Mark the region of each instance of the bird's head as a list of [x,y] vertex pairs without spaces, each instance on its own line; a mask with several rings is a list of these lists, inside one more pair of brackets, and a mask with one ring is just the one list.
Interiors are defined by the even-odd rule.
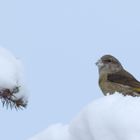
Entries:
[[114,73],[119,71],[123,68],[121,64],[114,56],[110,55],[105,55],[101,57],[96,63],[97,67],[98,65],[99,73]]

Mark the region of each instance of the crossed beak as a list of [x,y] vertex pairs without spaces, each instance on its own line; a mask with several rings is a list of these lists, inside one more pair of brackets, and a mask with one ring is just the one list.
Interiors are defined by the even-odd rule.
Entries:
[[100,68],[104,65],[101,59],[99,59],[95,64]]

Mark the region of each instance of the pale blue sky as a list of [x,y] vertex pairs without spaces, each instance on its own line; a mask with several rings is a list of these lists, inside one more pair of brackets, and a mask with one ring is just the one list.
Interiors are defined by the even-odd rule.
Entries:
[[0,1],[0,44],[13,52],[16,56],[21,58],[25,66],[27,83],[30,94],[29,105],[27,109],[23,111],[13,111],[2,108],[0,110],[0,127],[1,135],[0,139],[5,140],[24,140],[49,126],[51,124],[58,122],[67,123],[86,105],[93,100],[94,100],[103,96],[98,86],[98,72],[96,67],[94,64],[98,58],[104,54],[111,54],[120,59],[120,60],[129,71],[140,80],[140,7],[140,2],[137,0],[129,1],[131,0],[119,0],[115,1],[107,0],[101,0],[97,1],[91,0],[37,0],[26,0],[22,1],[12,0]]

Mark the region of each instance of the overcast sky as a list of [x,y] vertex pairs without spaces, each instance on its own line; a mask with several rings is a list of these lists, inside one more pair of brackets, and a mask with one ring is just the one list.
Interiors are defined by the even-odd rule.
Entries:
[[26,83],[28,87],[30,95],[28,109],[21,111],[7,110],[1,107],[0,112],[0,121],[1,139],[6,140],[24,140],[41,131],[51,124],[58,122],[67,123],[86,105],[93,100],[94,100],[103,96],[98,86],[98,72],[96,67],[94,64],[100,56],[107,54],[111,54],[117,57],[121,61],[125,68],[140,80],[140,7],[140,2],[136,0],[131,1],[127,0],[121,1],[101,0],[97,1],[91,0],[37,0],[25,0],[23,1],[11,0],[0,2],[0,45],[12,51],[17,57],[21,58],[24,64],[26,73]]

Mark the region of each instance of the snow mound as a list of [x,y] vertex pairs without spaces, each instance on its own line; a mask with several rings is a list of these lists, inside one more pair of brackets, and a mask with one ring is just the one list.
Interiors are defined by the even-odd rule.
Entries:
[[18,59],[10,52],[4,48],[0,47],[0,98],[4,106],[5,104],[8,108],[10,106],[11,108],[14,107],[18,108],[23,107],[25,107],[27,104],[27,97],[26,90],[23,78],[23,68],[21,63],[19,59]]
[[38,134],[33,138],[29,140],[68,140],[69,136],[68,126],[66,125],[58,124],[56,124],[49,127],[49,128],[39,134]]
[[140,140],[140,120],[139,122],[140,114],[140,98],[138,97],[124,96],[117,93],[116,94],[108,96],[98,99],[94,101],[82,110],[74,120],[68,125],[54,125],[50,127],[42,133],[41,133],[30,139],[28,140]]

